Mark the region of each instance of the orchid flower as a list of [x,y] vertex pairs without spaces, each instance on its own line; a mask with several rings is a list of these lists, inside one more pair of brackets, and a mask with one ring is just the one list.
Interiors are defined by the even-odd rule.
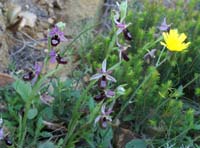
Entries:
[[105,90],[104,92],[106,97],[109,98],[111,98],[115,96],[115,92],[111,90]]
[[110,75],[112,71],[108,71],[106,70],[107,64],[106,58],[102,63],[102,67],[101,70],[98,71],[98,73],[93,75],[90,79],[91,80],[99,79],[103,77],[107,80],[114,82],[116,82],[116,79]]
[[157,28],[161,31],[165,31],[169,32],[171,25],[171,24],[168,25],[166,21],[166,16],[163,21],[159,27]]
[[132,24],[130,23],[126,24],[125,22],[122,21],[124,20],[120,21],[120,12],[119,11],[115,11],[114,20],[115,23],[118,29],[117,31],[117,35],[118,35],[127,30],[127,28]]
[[113,112],[111,108],[110,107],[107,111],[106,108],[105,104],[103,104],[101,108],[101,114],[100,115],[96,117],[95,122],[96,125],[98,121],[100,125],[100,127],[105,129],[107,126],[108,125],[107,122],[111,122],[112,120],[111,116],[109,115]]
[[51,45],[53,46],[57,46],[60,42],[61,41],[62,42],[67,41],[67,40],[64,35],[64,31],[63,33],[59,27],[55,25],[55,27],[51,29],[49,33],[49,37],[51,38]]
[[128,55],[127,50],[130,46],[131,45],[127,45],[123,46],[120,44],[119,43],[117,40],[117,45],[119,48],[118,52],[119,50],[119,58],[121,62],[122,58],[126,61],[129,61],[129,59]]
[[58,26],[55,26],[54,29],[53,27],[49,33],[49,35],[51,38],[57,35],[59,37],[60,41],[66,41],[67,40],[64,35],[64,32],[61,31]]

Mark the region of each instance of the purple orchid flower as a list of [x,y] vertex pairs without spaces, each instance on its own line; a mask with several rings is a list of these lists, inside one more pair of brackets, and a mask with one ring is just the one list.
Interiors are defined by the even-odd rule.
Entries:
[[67,41],[67,40],[64,35],[64,32],[61,31],[58,26],[56,26],[53,28],[52,29],[49,34],[49,35],[51,38],[55,36],[56,35],[59,37],[60,41]]
[[105,91],[105,95],[107,98],[111,98],[115,96],[115,92],[111,90],[105,90],[104,93]]
[[52,49],[49,54],[50,58],[50,62],[53,63],[57,62],[56,61],[56,57],[57,55],[55,50],[53,49]]
[[106,59],[105,59],[102,64],[102,66],[101,70],[98,71],[98,73],[93,75],[90,79],[91,80],[99,79],[98,80],[98,82],[99,88],[104,89],[107,85],[107,80],[114,82],[116,82],[116,79],[110,75],[112,72],[113,71],[107,71],[106,68],[107,63]]
[[168,25],[166,21],[166,16],[161,24],[162,25],[157,28],[161,31],[165,31],[169,32],[171,25],[171,24]]
[[49,33],[49,37],[51,38],[51,45],[53,46],[57,46],[60,42],[61,41],[62,42],[67,41],[67,40],[64,35],[64,32],[61,31],[58,26],[55,26],[55,27],[51,29]]
[[100,127],[104,129],[108,126],[108,122],[112,122],[112,119],[110,115],[113,111],[112,112],[112,108],[110,108],[107,110],[106,111],[106,107],[104,103],[101,108],[101,115],[97,116],[95,120],[95,124],[97,124],[98,121],[100,126]]
[[112,81],[112,82],[116,82],[116,79],[110,75],[112,72],[113,71],[108,71],[106,70],[107,64],[107,60],[105,59],[102,63],[102,67],[100,71],[99,69],[99,72],[91,77],[90,80],[93,80],[101,78],[103,76],[105,76],[106,79]]
[[130,23],[126,24],[126,23],[120,21],[120,12],[119,11],[115,11],[114,20],[115,23],[118,29],[117,31],[117,35],[121,34],[123,32],[125,36],[126,34],[127,36],[128,32],[130,37],[130,33],[127,28],[132,24]]

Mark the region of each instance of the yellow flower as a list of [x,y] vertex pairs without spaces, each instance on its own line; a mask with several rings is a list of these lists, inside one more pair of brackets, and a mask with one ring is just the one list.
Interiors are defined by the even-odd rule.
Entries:
[[161,42],[161,46],[162,45],[166,47],[171,51],[182,51],[188,47],[190,43],[191,42],[184,43],[184,42],[187,37],[184,33],[181,33],[179,36],[177,29],[171,29],[169,33],[165,32],[163,32],[163,35],[165,43],[163,42]]

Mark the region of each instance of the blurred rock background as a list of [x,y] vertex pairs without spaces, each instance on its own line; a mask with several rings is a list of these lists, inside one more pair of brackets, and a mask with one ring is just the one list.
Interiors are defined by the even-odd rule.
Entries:
[[[96,23],[101,20],[101,16],[105,16],[104,12],[108,13],[108,10],[104,8],[106,7],[104,0],[0,0],[0,35],[1,39],[0,44],[0,72],[6,72],[8,67],[15,67],[15,69],[21,69],[33,66],[34,62],[43,59],[45,55],[44,50],[47,48],[46,43],[41,41],[47,37],[48,28],[52,27],[56,22],[61,21],[65,22],[67,26],[65,32],[66,37],[73,38],[83,27],[81,26],[88,24],[89,22]],[[110,4],[113,0],[108,1]]]

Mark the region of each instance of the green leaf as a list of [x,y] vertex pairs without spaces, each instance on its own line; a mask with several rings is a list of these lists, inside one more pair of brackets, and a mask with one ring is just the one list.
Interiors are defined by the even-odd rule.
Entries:
[[199,124],[195,124],[193,128],[195,130],[200,130],[200,125]]
[[36,108],[32,108],[34,109],[30,109],[28,112],[28,116],[27,114],[28,119],[32,119],[36,117],[38,113],[38,110]]
[[93,98],[91,96],[88,103],[90,111],[91,112],[95,107],[95,103]]
[[53,143],[48,141],[48,142],[43,143],[38,146],[38,148],[55,148],[55,145]]
[[44,138],[48,138],[54,136],[49,132],[42,132],[41,131],[40,136]]
[[127,0],[126,0],[122,2],[121,3],[119,7],[120,11],[121,15],[120,13],[121,18],[121,22],[124,21],[125,17],[126,19],[127,9]]
[[27,99],[28,100],[32,91],[32,88],[30,83],[27,83],[19,79],[17,80],[13,83],[13,86],[16,91],[26,103]]
[[61,148],[63,144],[64,140],[63,138],[60,138],[57,144],[57,147],[55,148]]
[[102,148],[106,148],[109,147],[110,144],[113,137],[113,132],[112,128],[110,128],[106,130],[101,130],[102,141],[101,139],[102,143],[99,145],[102,146]]
[[147,146],[145,141],[140,139],[136,139],[132,140],[126,144],[125,148],[146,148]]

